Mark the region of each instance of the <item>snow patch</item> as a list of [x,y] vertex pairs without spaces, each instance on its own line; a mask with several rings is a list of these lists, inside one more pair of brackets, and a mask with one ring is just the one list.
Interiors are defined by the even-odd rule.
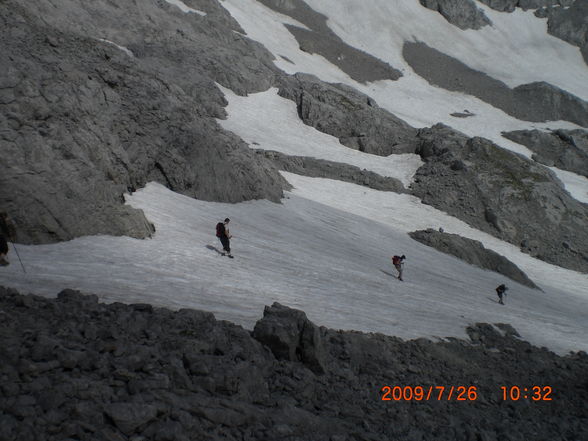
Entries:
[[195,13],[201,16],[206,16],[207,14],[208,13],[188,7],[185,3],[180,0],[164,0],[168,3],[178,7],[182,12],[187,13]]
[[265,92],[257,93],[242,97],[217,84],[224,94],[229,104],[226,108],[228,116],[226,120],[217,120],[222,127],[235,133],[253,147],[265,150],[271,150],[294,156],[305,156],[349,164],[374,172],[382,176],[398,178],[406,187],[410,184],[416,171],[422,164],[420,157],[414,154],[401,154],[384,157],[353,150],[341,144],[337,138],[323,133],[303,123],[298,116],[295,102],[278,96],[278,89],[272,88]]
[[572,197],[581,202],[588,204],[588,179],[581,175],[554,167],[547,167],[553,171],[564,185],[565,188]]
[[123,46],[121,46],[109,40],[100,38],[98,40],[112,45],[116,47],[122,51],[130,57],[134,57],[134,55],[132,51],[127,48]]

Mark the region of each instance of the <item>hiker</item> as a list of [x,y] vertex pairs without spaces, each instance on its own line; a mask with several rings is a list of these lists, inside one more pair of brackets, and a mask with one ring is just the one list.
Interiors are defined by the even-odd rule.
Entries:
[[8,241],[14,242],[16,240],[16,236],[15,231],[13,225],[9,222],[8,217],[6,213],[2,212],[0,215],[0,266],[5,266],[9,265],[9,261],[5,258],[9,252]]
[[392,262],[399,274],[398,274],[397,278],[402,281],[403,281],[402,275],[403,271],[403,262],[406,258],[405,255],[399,256],[396,255],[392,257]]
[[505,296],[508,289],[504,284],[500,284],[496,289],[497,294],[499,298],[499,303],[503,305],[504,305],[503,299],[503,295]]
[[223,223],[221,222],[218,223],[216,229],[216,235],[219,239],[223,247],[223,252],[221,253],[224,257],[225,253],[227,253],[228,257],[233,258],[230,248],[230,238],[232,237],[229,231],[228,226],[230,219],[226,218]]

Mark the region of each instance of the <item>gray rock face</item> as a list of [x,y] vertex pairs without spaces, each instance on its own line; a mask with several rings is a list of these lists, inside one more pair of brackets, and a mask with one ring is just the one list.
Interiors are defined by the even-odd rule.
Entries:
[[567,120],[588,128],[588,102],[584,101],[570,93],[544,82],[539,82],[522,85],[511,89],[506,84],[478,71],[473,70],[458,60],[448,56],[422,43],[405,42],[403,49],[403,56],[416,73],[432,84],[450,90],[470,94],[490,104],[519,119],[540,122],[556,120]]
[[470,138],[440,124],[428,129],[422,129],[419,134],[422,144],[418,151],[425,163],[417,172],[411,189],[422,201],[461,219],[474,227],[521,247],[522,251],[547,262],[582,272],[588,272],[588,237],[584,234],[588,226],[588,206],[571,198],[551,171],[523,157],[499,148],[487,140],[480,138]]
[[285,25],[297,40],[301,50],[310,53],[316,53],[322,56],[338,67],[356,81],[361,82],[370,82],[387,79],[396,80],[402,76],[401,72],[379,59],[346,44],[328,27],[326,17],[314,11],[302,0],[258,0],[264,5],[276,11],[291,17],[307,26],[310,30],[290,25]]
[[535,14],[539,17],[548,17],[548,32],[553,35],[570,43],[579,47],[586,63],[588,64],[588,3],[582,0],[578,0],[574,2],[568,1],[566,6],[571,6],[566,9],[559,7],[554,7],[551,2],[547,4],[545,8],[537,10]]
[[106,413],[113,421],[118,429],[124,434],[128,436],[133,434],[140,428],[156,418],[157,414],[157,410],[156,406],[146,405],[143,403],[115,403],[106,408]]
[[[285,182],[268,162],[248,149],[242,141],[221,129],[213,119],[224,115],[222,93],[213,85],[216,81],[241,93],[268,88],[276,74],[269,52],[232,32],[230,18],[218,5],[217,19],[213,10],[206,24],[192,25],[197,15],[180,13],[164,2],[142,6],[155,17],[151,23],[147,17],[129,22],[124,17],[137,15],[132,4],[120,5],[116,11],[110,2],[92,2],[92,15],[88,16],[82,2],[72,4],[68,16],[48,3],[6,2],[0,4],[0,39],[3,49],[0,60],[3,67],[0,83],[0,165],[3,171],[0,189],[0,203],[17,226],[18,242],[51,242],[91,234],[125,234],[137,237],[149,236],[154,231],[141,212],[124,205],[123,193],[155,179],[177,192],[202,199],[235,202],[257,198],[279,201]],[[129,48],[134,56],[98,39],[105,36],[103,32],[112,33],[106,38]],[[136,31],[139,26],[146,26],[140,33],[149,37],[136,41]]]
[[290,25],[285,25],[291,34],[295,37],[299,44],[301,50],[308,53],[321,55],[356,81],[364,83],[382,80],[396,80],[402,76],[401,72],[388,64],[364,52],[354,48],[346,44],[337,36],[331,32],[327,35],[320,34],[312,30],[308,30]]
[[583,130],[568,130],[560,129],[547,133],[536,130],[526,130],[507,132],[501,134],[506,138],[516,142],[525,146],[534,152],[533,159],[547,166],[554,166],[561,169],[566,170],[588,177],[588,132]]
[[[420,0],[421,5],[438,12],[449,22],[462,29],[479,29],[492,23],[483,12],[477,7],[474,0]],[[536,15],[542,17],[549,15],[551,11],[561,11],[557,6],[569,6],[573,5],[575,0],[478,0],[493,9],[503,12],[512,12],[518,7],[524,10],[537,9]],[[553,35],[558,36],[556,32],[552,32]]]
[[337,137],[343,145],[368,153],[385,156],[395,153],[413,153],[416,147],[414,140],[416,130],[400,119],[388,112],[378,107],[376,102],[371,98],[347,86],[340,84],[328,84],[320,81],[314,76],[303,74],[296,75],[282,80],[279,91],[280,96],[290,99],[296,103],[299,116],[304,123],[333,136]]
[[492,23],[483,12],[478,8],[473,0],[420,0],[420,4],[432,10],[439,12],[447,21],[461,29],[479,29]]
[[588,102],[584,101],[572,94],[548,83],[544,82],[536,82],[518,86],[512,89],[514,109],[513,115],[520,119],[531,121],[566,120],[577,124],[584,127],[588,127]]
[[452,255],[466,262],[481,268],[490,270],[498,273],[526,286],[534,288],[539,288],[516,265],[503,256],[491,250],[485,248],[481,242],[462,237],[456,234],[442,233],[432,229],[416,231],[409,233],[410,237],[426,245],[434,248],[446,254]]
[[253,337],[264,345],[269,347],[276,358],[291,361],[300,361],[315,373],[321,374],[325,372],[326,356],[320,329],[308,320],[304,312],[288,308],[276,302],[270,307],[265,307],[263,318],[256,323],[253,333]]
[[496,10],[503,12],[513,12],[518,6],[524,10],[542,8],[540,7],[555,5],[569,6],[574,0],[504,0],[479,0],[479,1]]
[[[140,305],[104,304],[73,291],[62,292],[57,299],[24,296],[0,286],[0,440],[196,440],[270,440],[287,439],[309,441],[417,439],[423,441],[485,439],[532,439],[539,431],[547,439],[560,439],[563,432],[570,439],[587,439],[584,397],[578,391],[584,390],[588,356],[583,352],[562,357],[524,342],[513,327],[503,324],[474,324],[467,329],[470,341],[452,340],[436,343],[423,339],[408,341],[382,335],[317,328],[300,311],[274,305],[255,329],[264,329],[264,340],[271,340],[270,328],[275,329],[285,349],[279,360],[247,331],[228,322],[215,320],[211,313],[189,310],[172,311]],[[445,391],[441,399],[384,401],[386,388],[399,385],[467,386],[477,399],[459,403]],[[501,398],[500,385],[548,385],[553,388],[553,400],[548,403],[506,403]],[[317,350],[321,345],[320,360],[325,369],[320,375],[299,360]],[[64,364],[60,354],[66,351],[82,354],[75,363]],[[512,410],[520,404],[525,418]]]
[[382,191],[390,191],[400,193],[408,193],[401,181],[395,178],[379,176],[379,174],[347,164],[306,157],[289,156],[278,152],[261,150],[257,150],[258,154],[262,155],[271,160],[274,165],[281,170],[305,176],[325,178],[348,182]]

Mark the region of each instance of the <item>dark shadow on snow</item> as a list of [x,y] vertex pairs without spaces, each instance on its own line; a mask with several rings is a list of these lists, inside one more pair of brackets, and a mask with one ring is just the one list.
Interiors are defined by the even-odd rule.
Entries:
[[222,255],[222,251],[219,250],[219,249],[212,245],[206,245],[206,248],[213,251],[216,251],[217,253]]
[[394,274],[384,270],[380,269],[380,271],[387,275],[392,277],[397,278],[397,275]]

